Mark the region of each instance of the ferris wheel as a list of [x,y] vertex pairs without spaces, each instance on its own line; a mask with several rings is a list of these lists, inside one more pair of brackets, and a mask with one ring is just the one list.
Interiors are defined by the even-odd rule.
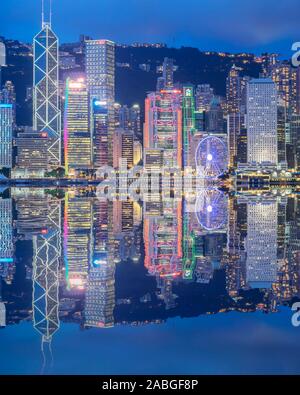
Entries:
[[206,190],[198,196],[195,207],[195,213],[200,226],[209,231],[217,230],[222,228],[225,226],[228,216],[227,214],[228,210],[228,199],[226,195],[217,189],[213,189],[209,190]]
[[227,146],[221,138],[214,136],[208,136],[200,141],[196,150],[195,159],[199,175],[204,178],[216,178],[222,175],[226,171],[228,163]]

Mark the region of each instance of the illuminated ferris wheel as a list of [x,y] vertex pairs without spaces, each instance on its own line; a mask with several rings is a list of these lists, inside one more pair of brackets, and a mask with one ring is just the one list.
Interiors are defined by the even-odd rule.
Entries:
[[214,136],[208,136],[201,140],[196,150],[195,158],[198,171],[199,175],[204,178],[216,178],[222,175],[226,171],[228,163],[227,149],[226,145],[222,139],[218,137]]
[[220,191],[216,189],[212,189],[210,190],[206,190],[198,196],[195,207],[195,213],[200,226],[209,231],[217,230],[223,228],[225,225],[227,220],[228,204],[228,199],[226,195]]

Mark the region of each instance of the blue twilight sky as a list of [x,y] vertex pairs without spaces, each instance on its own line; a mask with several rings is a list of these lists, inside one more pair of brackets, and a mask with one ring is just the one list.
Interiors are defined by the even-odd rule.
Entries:
[[[62,42],[76,41],[80,32],[95,38],[108,38],[119,42],[130,43],[135,41],[158,42],[164,42],[171,46],[194,46],[204,50],[241,51],[249,51],[257,53],[264,51],[276,51],[284,55],[290,55],[292,42],[300,41],[300,13],[299,0],[53,0],[53,25]],[[38,30],[40,23],[41,0],[2,0],[0,16],[0,34],[8,38],[14,38],[30,42],[34,33]]]

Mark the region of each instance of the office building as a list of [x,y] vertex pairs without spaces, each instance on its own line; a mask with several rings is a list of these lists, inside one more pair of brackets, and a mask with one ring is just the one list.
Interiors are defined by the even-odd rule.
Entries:
[[12,169],[12,144],[13,122],[13,108],[12,104],[0,104],[0,143],[1,141],[0,148],[0,169],[3,168]]
[[182,158],[182,148],[183,144],[182,137],[182,94],[181,90],[174,89],[172,90],[163,90],[159,92],[153,92],[148,95],[145,102],[145,116],[144,139],[144,155],[147,156],[147,150],[163,150],[163,165],[166,167],[171,167],[182,168],[183,161]]
[[13,119],[12,121],[13,125],[13,129],[15,129],[16,125],[16,97],[15,88],[14,84],[10,81],[6,81],[4,85],[2,90],[0,90],[0,103],[5,104],[11,104],[12,106],[12,115]]
[[115,110],[115,127],[120,128],[126,130],[133,130],[135,139],[141,140],[142,136],[141,129],[141,123],[140,106],[137,104],[132,105],[134,106],[129,107],[126,105],[123,106],[117,103],[116,102],[114,106]]
[[196,132],[195,111],[195,100],[194,87],[191,85],[185,85],[183,88],[182,103],[183,115],[182,113],[183,121],[183,163],[184,167],[189,166],[193,166],[195,167],[193,151],[193,137]]
[[224,134],[224,113],[221,102],[220,98],[215,96],[211,102],[209,108],[208,112],[205,113],[205,130],[207,133],[217,135]]
[[66,175],[75,175],[77,170],[86,170],[92,168],[93,153],[92,150],[92,138],[89,127],[89,97],[84,79],[80,78],[76,80],[67,79],[66,84],[65,106],[64,121],[64,141],[65,169]]
[[12,199],[8,198],[0,198],[0,263],[12,263],[13,261],[14,252],[13,229],[13,212]]
[[271,74],[271,79],[275,82],[277,90],[278,98],[281,99],[282,103],[290,113],[296,113],[297,79],[297,74],[295,69],[288,63],[281,62],[283,63],[277,63],[272,67]]
[[120,160],[126,161],[128,169],[132,168],[134,164],[134,135],[133,131],[126,130],[122,129],[116,129],[114,133],[113,146],[113,164],[114,168],[119,168]]
[[210,103],[211,103],[214,97],[214,89],[208,84],[201,84],[197,86],[196,91],[196,110],[199,112],[206,112],[208,111],[210,107]]
[[107,164],[112,166],[113,158],[113,136],[115,125],[114,102],[115,104],[115,44],[107,40],[89,40],[85,42],[86,62],[86,75],[88,92],[90,96],[91,110],[91,126],[93,137],[93,160],[95,168],[103,166],[102,159],[99,153],[103,148],[103,139],[107,140]]
[[43,13],[42,30],[34,37],[33,46],[33,59],[34,63],[33,88],[33,129],[38,132],[47,133],[48,137],[48,153],[44,161],[46,168],[50,167],[55,168],[59,167],[61,163],[61,115],[59,99],[59,46],[58,39],[52,29],[51,22],[45,22]]
[[77,292],[81,292],[86,289],[88,274],[92,253],[92,237],[93,223],[92,218],[93,214],[92,207],[92,202],[90,198],[77,196],[75,192],[71,191],[65,195],[64,223],[63,240],[65,269],[66,275],[66,280],[69,288]]
[[226,87],[227,109],[227,114],[236,113],[240,111],[241,101],[241,83],[240,70],[242,70],[234,65],[233,65],[230,70],[226,83]]
[[6,48],[4,43],[2,42],[0,42],[0,91],[2,87],[2,68],[6,66]]
[[165,86],[164,85],[165,89],[172,89],[174,85],[174,60],[169,58],[165,58],[164,60],[163,67],[163,78]]
[[249,82],[247,89],[247,145],[248,163],[267,164],[277,166],[278,162],[278,149],[277,126],[277,93],[275,83],[269,79],[254,79]]
[[48,132],[35,132],[28,128],[23,132],[18,133],[16,140],[17,154],[16,167],[13,171],[13,177],[16,178],[22,177],[27,178],[41,178],[45,176],[46,172],[52,170],[48,160],[49,150],[49,145],[52,138],[49,139]]
[[227,115],[227,128],[228,144],[228,148],[229,168],[236,168],[238,163],[246,163],[246,144],[243,148],[242,141],[243,137],[246,135],[245,120],[245,115],[239,112],[235,113],[231,113]]

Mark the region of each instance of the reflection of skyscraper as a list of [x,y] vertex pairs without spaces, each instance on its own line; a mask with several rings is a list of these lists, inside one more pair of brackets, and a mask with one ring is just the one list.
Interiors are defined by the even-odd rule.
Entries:
[[87,287],[85,301],[85,326],[90,327],[101,327],[106,328],[114,326],[114,318],[113,314],[115,303],[115,264],[109,257],[108,252],[103,252],[98,254],[98,258],[93,261],[88,276]]
[[16,188],[12,190],[12,196],[15,198],[17,214],[16,226],[18,235],[22,236],[27,240],[32,240],[33,236],[46,233],[52,221],[49,217],[49,198],[44,190],[29,188],[16,189]]
[[150,274],[168,278],[175,278],[181,275],[182,269],[182,238],[183,234],[182,225],[182,203],[174,200],[169,202],[161,202],[162,216],[157,215],[157,210],[153,211],[152,206],[148,204],[149,209],[145,208],[144,229],[144,239],[146,251],[145,261],[145,265]]
[[48,166],[58,167],[61,163],[61,112],[59,108],[59,79],[58,75],[59,71],[58,60],[58,56],[59,46],[57,37],[54,33],[51,26],[51,21],[46,23],[43,19],[42,24],[42,29],[34,38],[33,46],[34,54],[33,109],[33,127],[35,131],[47,133],[49,137],[48,156]]
[[158,202],[144,205],[144,233],[145,255],[145,265],[150,275],[155,276],[159,290],[159,298],[163,300],[167,309],[174,308],[176,295],[173,294],[173,282],[182,277],[182,260],[183,256],[182,245],[183,230],[182,219],[182,202],[174,201],[167,202]]
[[86,286],[89,267],[91,259],[92,249],[91,251],[92,233],[92,201],[87,197],[77,197],[72,193],[66,193],[65,202],[64,225],[64,254],[66,277],[68,287],[75,290],[82,291],[84,290]]
[[33,240],[34,244],[33,275],[34,282],[33,287],[33,316],[35,329],[40,332],[43,337],[43,341],[50,342],[53,335],[59,328],[59,320],[58,313],[59,301],[58,297],[59,283],[59,266],[61,250],[60,249],[60,231],[53,229],[48,231],[47,235],[34,236]]
[[[5,327],[6,325],[6,308],[4,303],[2,302],[0,302],[0,327]],[[1,294],[0,296],[0,301],[1,299]]]
[[114,322],[114,317],[113,315],[115,303],[115,265],[113,253],[112,227],[111,218],[112,203],[105,201],[94,200],[93,205],[93,248],[91,262],[89,269],[87,283],[85,298],[85,326],[90,327],[101,327],[105,328],[113,326]]
[[271,284],[276,281],[277,269],[277,248],[278,226],[278,205],[276,199],[269,199],[271,200],[249,201],[247,205],[247,239],[246,243],[247,257],[247,283],[254,288],[270,288]]
[[239,290],[245,287],[245,264],[244,241],[241,229],[246,225],[246,218],[241,218],[240,212],[247,209],[246,208],[245,204],[239,204],[235,197],[230,197],[228,203],[229,203],[228,214],[228,222],[227,245],[227,259],[225,259],[226,281],[226,287],[230,296],[236,296]]
[[[46,361],[46,352],[50,353],[52,358],[51,344],[53,335],[56,333],[60,326],[59,315],[59,270],[61,255],[61,201],[53,199],[48,202],[48,227],[40,234],[33,236],[33,318],[34,328],[42,335],[42,350],[44,358],[44,368]],[[48,351],[43,345],[48,344]]]
[[13,228],[12,205],[12,199],[4,199],[0,198],[0,265],[13,262],[14,249],[13,238]]

